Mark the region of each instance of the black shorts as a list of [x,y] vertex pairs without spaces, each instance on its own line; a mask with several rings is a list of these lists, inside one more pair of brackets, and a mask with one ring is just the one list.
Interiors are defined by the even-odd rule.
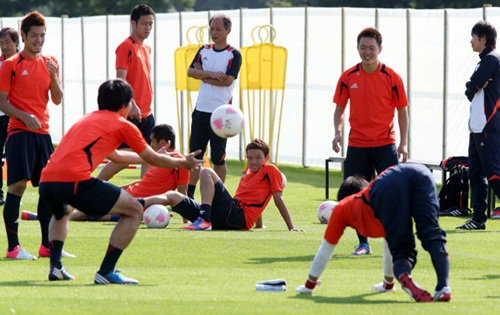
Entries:
[[9,186],[22,180],[31,180],[34,187],[38,186],[42,170],[46,165],[54,149],[50,135],[40,134],[27,131],[19,131],[8,136],[6,147],[6,158],[8,165],[8,174],[7,185]]
[[[137,126],[141,133],[145,141],[149,144],[151,143],[151,137],[150,139],[152,129],[155,125],[155,119],[152,113],[148,117],[144,118],[142,118],[140,123],[137,119],[135,119],[128,117],[127,120],[131,122],[136,126]],[[127,148],[131,148],[125,143],[124,143],[120,145],[119,149]]]
[[[211,217],[212,223],[212,228],[215,230],[239,230],[245,227],[246,225],[245,213],[243,208],[238,206],[239,201],[231,197],[220,179],[215,185],[215,193],[212,205],[212,213]],[[183,201],[171,209],[185,218],[192,222],[196,220],[199,216],[201,204],[186,196]]]
[[190,142],[190,152],[198,150],[203,151],[196,157],[199,159],[203,159],[209,140],[210,142],[211,162],[215,165],[224,165],[225,163],[226,149],[227,139],[217,136],[213,131],[210,124],[211,113],[202,112],[195,110],[192,114],[192,120]]
[[41,198],[46,204],[54,215],[56,219],[62,218],[66,212],[68,204],[88,215],[91,220],[95,220],[107,214],[113,207],[117,201],[121,193],[122,189],[108,182],[93,178],[89,180],[78,182],[44,182],[40,183],[39,193]]

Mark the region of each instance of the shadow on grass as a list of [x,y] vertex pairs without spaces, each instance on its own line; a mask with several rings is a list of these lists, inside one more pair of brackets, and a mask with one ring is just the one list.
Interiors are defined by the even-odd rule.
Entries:
[[291,299],[306,300],[310,300],[316,303],[341,304],[396,304],[394,303],[401,304],[415,303],[411,301],[382,300],[368,300],[364,298],[369,297],[374,295],[378,295],[381,293],[372,292],[374,293],[367,293],[353,296],[345,297],[331,297],[321,296],[306,294],[298,294],[295,296],[290,297]]
[[498,275],[483,275],[482,277],[472,278],[468,278],[468,280],[477,280],[481,281],[488,280],[496,280],[500,279],[500,275],[496,274]]
[[[250,258],[246,264],[267,264],[283,262],[312,262],[315,256],[313,255],[305,255],[307,256],[277,257],[256,257]],[[344,260],[344,259],[356,261],[360,260],[359,257],[351,256],[344,256],[338,255],[340,256],[334,256],[331,260]],[[360,259],[374,259],[380,260],[383,255],[371,255]]]
[[[39,287],[94,287],[98,288],[102,287],[106,287],[106,285],[97,285],[92,283],[82,284],[77,283],[70,281],[52,281],[46,280],[42,281],[36,280],[23,280],[19,281],[0,281],[0,287],[30,287],[34,286]],[[140,284],[142,285],[116,285],[112,287],[129,287],[133,288],[150,287],[157,287],[157,285],[146,285]]]

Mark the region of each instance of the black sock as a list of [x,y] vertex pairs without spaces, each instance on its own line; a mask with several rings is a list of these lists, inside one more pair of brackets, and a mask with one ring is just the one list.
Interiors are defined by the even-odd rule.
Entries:
[[120,220],[121,216],[119,215],[111,215],[110,221],[113,222],[118,222]]
[[196,191],[196,185],[193,185],[189,184],[188,187],[187,191],[187,195],[189,198],[194,199],[195,189]]
[[14,195],[8,192],[5,205],[3,213],[5,226],[8,242],[8,251],[12,251],[16,246],[20,245],[18,237],[19,215],[20,204],[21,200],[21,196]]
[[444,241],[433,241],[428,247],[428,251],[431,256],[431,258],[437,277],[437,282],[436,291],[440,290],[444,287],[449,285],[449,280],[450,264],[449,257]]
[[400,276],[404,274],[409,274],[410,276],[413,268],[413,266],[409,259],[397,259],[399,260],[395,261],[394,260],[393,267],[395,277],[399,280]]
[[52,213],[43,200],[39,199],[37,209],[37,214],[41,229],[42,242],[41,242],[43,246],[48,247],[49,247],[49,242],[48,238],[49,226],[52,215]]
[[144,209],[145,206],[145,202],[146,202],[144,198],[136,198],[137,201],[141,204]]
[[102,263],[99,271],[97,272],[101,275],[106,275],[115,270],[115,266],[123,251],[123,250],[120,249],[115,247],[110,244],[109,245],[106,254]]
[[64,241],[54,240],[50,242],[49,241],[50,255],[50,265],[56,268],[61,269],[62,267],[62,250],[64,245]]
[[368,242],[368,238],[367,238],[359,233],[360,232],[356,231],[358,238],[360,244],[366,243],[364,244],[369,244]]
[[211,222],[211,218],[212,206],[208,204],[202,204],[200,208],[200,217],[201,217],[207,222]]

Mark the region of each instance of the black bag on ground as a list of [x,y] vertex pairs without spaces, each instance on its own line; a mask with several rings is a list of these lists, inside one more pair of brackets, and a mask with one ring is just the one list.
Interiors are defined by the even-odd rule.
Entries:
[[440,212],[439,216],[466,216],[471,212],[468,206],[469,200],[469,182],[468,177],[469,157],[459,156],[457,157],[450,157],[442,161],[441,164],[443,171],[450,173],[442,187],[439,194]]

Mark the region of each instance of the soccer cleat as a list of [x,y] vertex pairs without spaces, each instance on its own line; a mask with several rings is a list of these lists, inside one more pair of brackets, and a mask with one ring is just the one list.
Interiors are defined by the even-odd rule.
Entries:
[[70,280],[74,280],[74,276],[70,275],[63,267],[61,269],[51,266],[50,268],[50,272],[48,278],[51,281]]
[[455,208],[450,208],[439,213],[439,216],[449,216],[453,217],[466,216],[470,213],[470,209],[466,208],[462,208],[454,207]]
[[373,286],[371,290],[374,292],[377,292],[382,293],[395,291],[396,289],[396,288],[393,281],[393,283],[389,283],[385,281],[379,283],[374,286]]
[[35,213],[28,211],[22,211],[21,216],[22,220],[33,221],[39,220],[38,219],[38,215]]
[[402,285],[402,289],[418,302],[432,302],[435,300],[429,292],[422,288],[415,282],[413,280],[409,274],[402,274],[399,279],[399,281]]
[[497,208],[493,209],[491,216],[491,219],[500,219],[500,208]]
[[[44,246],[45,245],[41,245],[38,253],[39,257],[49,258],[50,256],[50,250],[49,248]],[[76,256],[67,252],[66,253],[63,249],[62,253],[62,257],[71,258],[76,258]]]
[[308,288],[304,285],[300,285],[300,286],[296,288],[296,292],[302,294],[312,294],[314,291],[314,289],[310,289]]
[[98,273],[96,273],[94,281],[95,284],[140,284],[139,281],[122,275],[120,270],[116,270],[116,271],[111,272],[106,275],[102,275]]
[[212,230],[212,225],[211,223],[204,220],[204,219],[200,217],[194,221],[191,225],[187,226],[186,226],[182,229],[189,230],[203,230],[207,231]]
[[472,220],[469,220],[464,224],[460,226],[456,227],[456,229],[469,230],[485,230],[485,222],[478,222],[471,219]]
[[7,256],[5,257],[9,259],[28,260],[35,260],[37,259],[36,256],[31,255],[31,254],[24,249],[21,245],[17,245],[12,251],[7,251]]
[[366,255],[370,255],[372,254],[370,246],[368,243],[362,243],[357,246],[356,245],[354,252],[351,254],[355,256]]
[[451,299],[451,288],[447,286],[445,287],[435,293],[434,296],[434,301],[443,302],[449,302]]

